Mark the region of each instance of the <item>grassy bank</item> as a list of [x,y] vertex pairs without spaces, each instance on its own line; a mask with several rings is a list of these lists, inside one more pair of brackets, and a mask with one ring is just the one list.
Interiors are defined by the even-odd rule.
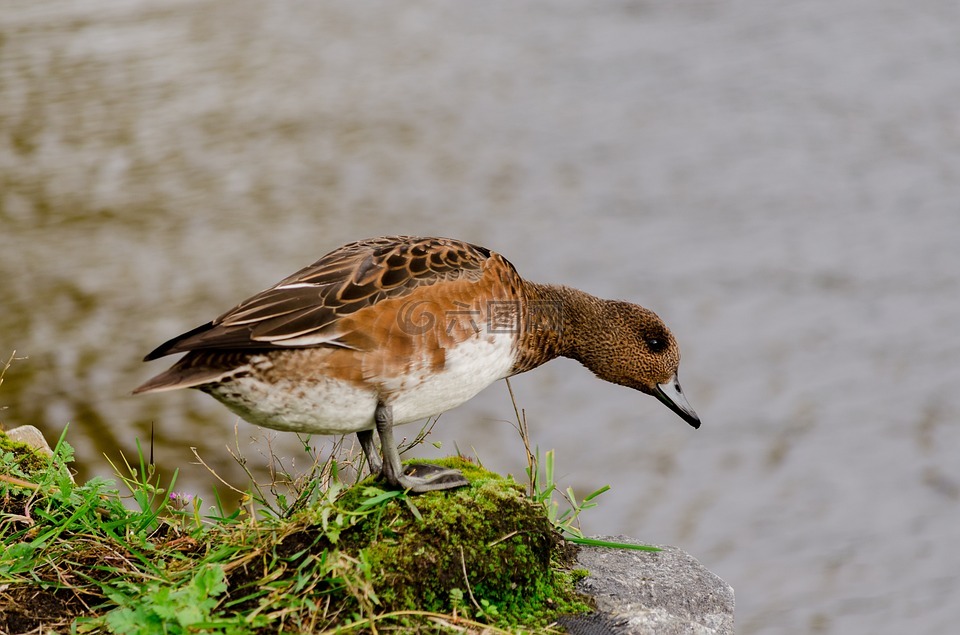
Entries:
[[470,487],[416,496],[380,489],[371,478],[349,487],[339,480],[340,465],[333,459],[315,465],[288,494],[268,500],[255,488],[238,510],[229,511],[174,491],[175,482],[160,486],[142,457],[118,470],[117,479],[74,483],[70,475],[71,448],[62,438],[50,458],[0,436],[0,632],[157,633],[375,632],[382,630],[445,632],[543,631],[559,615],[588,609],[574,592],[569,545],[559,531],[575,514],[559,515],[552,500],[552,477],[525,486],[457,458],[444,460],[465,471]]

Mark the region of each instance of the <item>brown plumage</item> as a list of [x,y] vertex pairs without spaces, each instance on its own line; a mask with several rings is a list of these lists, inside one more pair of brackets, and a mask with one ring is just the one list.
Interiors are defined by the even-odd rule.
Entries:
[[[421,491],[459,486],[463,478],[453,470],[436,470],[421,478],[402,473],[392,436],[392,426],[438,414],[465,401],[494,380],[527,371],[561,355],[578,360],[602,379],[654,395],[696,428],[700,421],[685,400],[676,379],[680,351],[670,331],[653,312],[628,302],[603,300],[572,288],[526,282],[503,256],[484,248],[446,238],[384,237],[347,244],[204,325],[164,343],[145,357],[149,361],[172,353],[188,352],[177,364],[134,390],[138,393],[193,387],[208,393],[251,422],[273,428],[318,433],[357,432],[373,470],[382,472],[391,484]],[[385,462],[381,465],[371,438],[374,427],[380,433]]]

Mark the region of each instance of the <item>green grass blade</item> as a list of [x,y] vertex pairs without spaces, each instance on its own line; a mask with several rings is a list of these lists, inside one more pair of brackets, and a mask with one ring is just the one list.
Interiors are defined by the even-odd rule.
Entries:
[[651,546],[600,540],[588,538],[572,537],[565,538],[570,542],[584,545],[611,548],[617,548],[653,552],[663,551],[660,548]]

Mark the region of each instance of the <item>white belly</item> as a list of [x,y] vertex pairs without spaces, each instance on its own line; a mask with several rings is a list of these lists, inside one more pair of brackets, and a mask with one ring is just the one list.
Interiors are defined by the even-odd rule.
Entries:
[[384,387],[389,395],[387,403],[392,406],[395,424],[402,424],[420,420],[442,413],[467,401],[495,381],[508,376],[513,363],[512,356],[512,338],[507,335],[484,335],[459,344],[456,348],[447,351],[445,367],[441,372],[421,377],[411,377],[385,382]]
[[352,384],[334,379],[329,379],[308,383],[288,381],[268,383],[257,378],[246,376],[205,390],[235,413],[250,423],[274,429],[314,434],[344,434],[374,427],[373,415],[377,405],[377,393],[369,388],[359,388]]
[[507,376],[512,366],[512,339],[507,335],[483,334],[447,351],[443,371],[432,373],[415,370],[402,376],[372,379],[362,386],[330,378],[307,382],[282,381],[270,384],[252,375],[239,377],[227,383],[206,387],[206,391],[248,422],[275,429],[318,434],[343,434],[374,428],[374,411],[380,399],[392,407],[395,425],[413,422],[442,413],[467,401],[493,382]]

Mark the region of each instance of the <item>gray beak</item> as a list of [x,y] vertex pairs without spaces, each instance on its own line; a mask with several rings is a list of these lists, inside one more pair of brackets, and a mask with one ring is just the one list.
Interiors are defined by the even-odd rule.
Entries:
[[654,394],[657,398],[694,428],[699,428],[701,423],[699,417],[690,405],[683,394],[683,393],[676,374],[669,381],[657,385]]

